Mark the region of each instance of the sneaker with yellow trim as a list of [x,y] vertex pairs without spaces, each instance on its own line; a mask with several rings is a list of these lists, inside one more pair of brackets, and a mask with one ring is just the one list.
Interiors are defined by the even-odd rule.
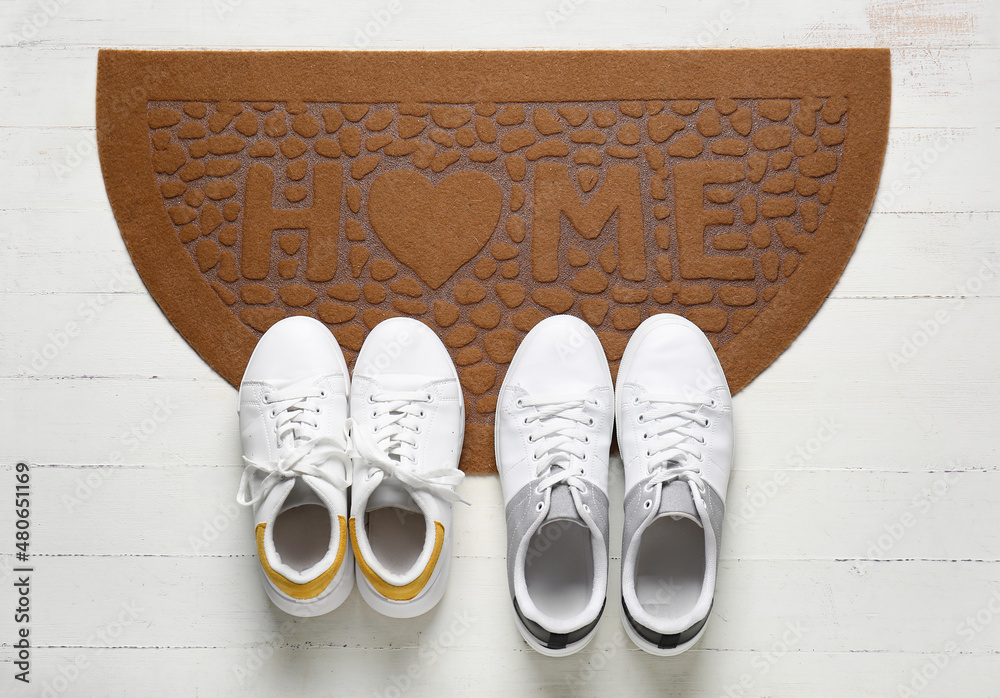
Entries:
[[425,324],[409,318],[394,318],[383,321],[369,333],[356,360],[351,393],[352,436],[354,465],[350,531],[356,562],[356,576],[363,599],[375,610],[389,617],[408,618],[423,614],[437,604],[446,589],[451,557],[452,502],[461,501],[455,490],[465,476],[458,468],[464,434],[464,403],[456,369],[443,343]]
[[247,366],[240,388],[238,410],[245,467],[236,501],[253,507],[257,551],[263,585],[270,599],[280,609],[294,616],[317,616],[333,610],[347,598],[354,584],[353,554],[348,543],[348,490],[351,473],[348,436],[348,396],[351,384],[343,354],[332,333],[322,323],[307,317],[290,317],[275,324],[260,339]]

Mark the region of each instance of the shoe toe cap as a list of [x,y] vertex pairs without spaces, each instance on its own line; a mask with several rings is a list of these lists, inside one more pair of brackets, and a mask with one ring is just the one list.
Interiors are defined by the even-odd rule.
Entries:
[[314,319],[302,316],[294,316],[280,321],[271,327],[258,342],[244,375],[243,380],[270,382],[275,381],[293,381],[316,376],[342,373],[343,356],[334,336],[325,325]]

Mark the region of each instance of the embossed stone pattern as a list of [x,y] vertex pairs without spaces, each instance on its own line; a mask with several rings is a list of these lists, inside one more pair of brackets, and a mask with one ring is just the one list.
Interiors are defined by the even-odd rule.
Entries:
[[718,349],[747,327],[801,265],[831,199],[849,115],[846,97],[797,99],[735,99],[503,104],[390,104],[150,102],[148,106],[151,158],[168,216],[206,282],[243,322],[259,334],[282,317],[304,313],[328,323],[352,363],[369,329],[388,316],[415,316],[438,332],[451,351],[464,386],[470,423],[490,424],[502,375],[522,336],[545,316],[569,311],[595,327],[615,372],[631,330],[652,313],[683,314],[701,327]]

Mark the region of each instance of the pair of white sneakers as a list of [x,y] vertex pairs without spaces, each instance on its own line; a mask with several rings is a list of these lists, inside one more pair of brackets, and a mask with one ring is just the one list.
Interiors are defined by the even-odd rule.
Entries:
[[451,507],[464,474],[457,468],[464,435],[464,406],[458,376],[449,354],[434,332],[418,321],[402,318],[385,320],[370,332],[356,359],[352,382],[342,351],[327,326],[308,317],[290,317],[275,324],[261,337],[249,362],[240,387],[238,408],[245,467],[237,500],[253,507],[258,560],[265,591],[277,607],[294,616],[316,616],[334,610],[348,597],[357,577],[360,593],[369,606],[388,617],[409,618],[426,612],[440,600],[446,587],[451,557]]
[[606,602],[609,568],[608,462],[614,424],[624,468],[625,489],[621,576],[623,624],[629,636],[641,649],[659,656],[677,655],[696,643],[704,631],[713,602],[722,522],[734,447],[731,395],[720,363],[708,339],[695,325],[677,315],[661,314],[647,319],[635,330],[622,357],[614,386],[602,344],[587,324],[572,316],[555,316],[542,321],[524,338],[510,365],[500,391],[496,415],[495,449],[506,511],[508,580],[518,629],[531,647],[548,656],[566,656],[582,649],[594,635]]

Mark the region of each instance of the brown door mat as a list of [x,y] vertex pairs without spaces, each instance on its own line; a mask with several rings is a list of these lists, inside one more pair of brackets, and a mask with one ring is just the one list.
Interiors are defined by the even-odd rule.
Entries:
[[889,50],[834,50],[422,52],[182,52],[100,51],[97,90],[98,143],[109,199],[137,270],[170,321],[204,359],[235,386],[256,342],[269,325],[290,314],[307,314],[328,323],[351,363],[371,326],[397,314],[418,318],[437,331],[451,351],[465,389],[468,419],[462,467],[473,473],[493,472],[492,423],[497,391],[519,341],[536,322],[553,313],[574,313],[595,327],[615,371],[631,330],[652,313],[680,313],[704,329],[716,347],[734,392],[744,387],[792,342],[831,291],[855,247],[876,192],[888,134],[890,75]]

